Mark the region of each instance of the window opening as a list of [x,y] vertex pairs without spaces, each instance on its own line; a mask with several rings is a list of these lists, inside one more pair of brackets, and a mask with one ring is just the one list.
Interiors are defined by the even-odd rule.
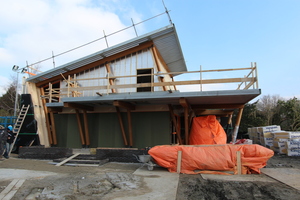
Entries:
[[[152,79],[153,69],[137,69],[137,75],[145,75],[143,76],[138,76],[137,79],[137,84],[142,83],[151,83],[152,81]],[[137,90],[137,92],[149,92],[149,91],[151,92],[153,88],[151,87],[138,87]]]

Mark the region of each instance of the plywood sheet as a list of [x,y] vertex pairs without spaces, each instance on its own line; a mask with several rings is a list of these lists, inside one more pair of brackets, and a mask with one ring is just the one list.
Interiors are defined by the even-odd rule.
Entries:
[[300,169],[288,168],[264,168],[260,170],[262,171],[261,172],[275,179],[292,187],[298,190],[300,190]]

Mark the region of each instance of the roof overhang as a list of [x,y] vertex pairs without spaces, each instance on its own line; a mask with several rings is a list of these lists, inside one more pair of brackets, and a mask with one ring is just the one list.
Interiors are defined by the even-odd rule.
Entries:
[[192,108],[197,109],[227,109],[231,110],[236,109],[241,107],[255,98],[261,94],[261,89],[250,89],[248,90],[226,90],[222,91],[190,92],[180,92],[178,91],[170,93],[168,91],[156,92],[127,93],[113,94],[99,96],[87,97],[78,97],[62,98],[60,103],[47,103],[47,107],[63,107],[65,103],[72,103],[81,104],[87,106],[91,106],[95,105],[99,106],[103,105],[107,106],[108,105],[114,106],[114,101],[121,101],[127,103],[131,105],[167,105],[180,106],[180,99],[184,98],[189,104]]
[[127,41],[114,46],[110,47],[87,56],[73,61],[63,65],[41,73],[34,76],[28,78],[27,81],[37,83],[60,75],[100,60],[117,54],[130,49],[136,47],[145,42],[152,41],[160,53],[166,64],[171,72],[182,72],[187,70],[182,51],[176,31],[175,26],[172,24],[170,25]]

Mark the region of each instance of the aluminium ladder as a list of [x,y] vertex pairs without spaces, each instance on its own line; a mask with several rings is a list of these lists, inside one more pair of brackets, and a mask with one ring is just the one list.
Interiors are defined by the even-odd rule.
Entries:
[[9,156],[13,148],[20,131],[22,126],[27,113],[29,109],[30,105],[23,105],[20,111],[17,119],[15,123],[14,127],[12,131],[15,135],[13,143],[11,145],[8,155]]

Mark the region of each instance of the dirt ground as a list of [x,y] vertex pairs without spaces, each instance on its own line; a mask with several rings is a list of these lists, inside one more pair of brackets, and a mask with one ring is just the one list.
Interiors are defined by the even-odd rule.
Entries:
[[[17,192],[12,199],[18,200],[23,199],[39,199],[43,200],[56,199],[64,199],[68,200],[83,199],[102,199],[106,200],[115,199],[122,199],[122,197],[132,197],[151,192],[151,188],[147,187],[143,178],[144,177],[133,175],[133,172],[139,168],[142,164],[107,163],[101,166],[93,167],[56,166],[49,163],[49,160],[35,160],[13,158],[0,162],[0,167],[3,171],[11,169],[41,171],[45,176],[38,174],[26,180]],[[176,200],[189,199],[204,199],[223,199],[300,199],[300,191],[275,180],[269,181],[262,181],[267,176],[263,174],[257,175],[244,175],[246,176],[261,177],[253,179],[256,181],[245,181],[211,180],[205,179],[200,175],[192,175],[180,174]],[[268,161],[267,168],[295,168],[300,169],[300,157],[292,157],[276,155]],[[0,179],[0,193],[10,184],[11,180]],[[158,199],[154,197],[152,199]]]

